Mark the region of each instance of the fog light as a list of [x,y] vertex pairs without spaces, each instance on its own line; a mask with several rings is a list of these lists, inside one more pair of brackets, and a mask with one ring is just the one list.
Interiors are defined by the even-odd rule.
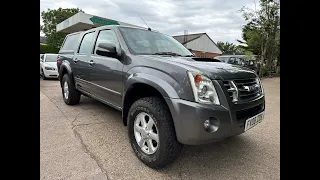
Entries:
[[204,130],[209,133],[216,132],[218,129],[220,125],[220,124],[219,120],[213,117],[210,117],[210,119],[204,121]]
[[208,129],[210,125],[210,121],[209,120],[205,120],[204,123],[204,128],[207,129]]

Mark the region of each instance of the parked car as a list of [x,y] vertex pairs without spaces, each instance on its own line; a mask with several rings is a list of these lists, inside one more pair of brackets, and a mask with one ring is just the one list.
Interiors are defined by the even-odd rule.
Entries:
[[218,56],[214,57],[214,59],[230,64],[238,65],[241,66],[246,67],[253,70],[258,74],[260,69],[256,59],[255,60],[255,56],[251,56],[254,58],[250,59],[246,59],[245,55],[221,55],[223,56]]
[[260,63],[256,60],[248,60],[247,63],[246,67],[247,67],[253,70],[259,75],[260,69]]
[[79,103],[81,95],[91,97],[108,105],[122,112],[122,120],[124,125],[128,127],[129,140],[135,154],[143,163],[152,168],[161,168],[173,162],[180,153],[183,145],[196,145],[210,143],[243,133],[260,123],[264,117],[265,103],[264,92],[259,77],[250,69],[219,62],[209,62],[213,59],[195,57],[190,51],[173,38],[167,35],[149,30],[132,27],[109,25],[67,35],[59,52],[60,57],[57,62],[63,100],[68,105],[74,105]]
[[222,62],[223,62],[236,65],[245,66],[246,64],[245,59],[244,61],[243,56],[239,55],[224,55],[222,56],[217,56],[213,58],[216,59],[217,59],[221,61]]
[[58,54],[42,54],[44,55],[40,56],[40,75],[44,80],[50,78],[58,78],[58,76],[57,61]]

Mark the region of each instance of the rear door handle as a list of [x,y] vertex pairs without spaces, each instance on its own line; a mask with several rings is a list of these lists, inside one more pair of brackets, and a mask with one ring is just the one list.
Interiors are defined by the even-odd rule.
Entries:
[[79,61],[76,57],[73,61],[76,63]]
[[93,60],[90,60],[89,63],[90,66],[93,66],[95,64]]

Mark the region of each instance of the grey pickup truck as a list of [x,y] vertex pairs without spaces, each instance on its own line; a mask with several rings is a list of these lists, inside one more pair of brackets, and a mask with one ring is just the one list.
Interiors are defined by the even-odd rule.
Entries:
[[173,162],[180,153],[184,145],[196,145],[210,143],[243,133],[261,122],[264,118],[265,106],[264,92],[260,80],[254,71],[240,66],[218,62],[212,59],[195,57],[190,51],[172,37],[152,30],[118,25],[111,25],[91,29],[84,32],[78,32],[67,35],[60,49],[57,63],[63,99],[67,105],[74,105],[79,103],[81,95],[95,99],[122,112],[123,125],[128,127],[129,140],[136,156],[146,165],[155,169],[164,167]]

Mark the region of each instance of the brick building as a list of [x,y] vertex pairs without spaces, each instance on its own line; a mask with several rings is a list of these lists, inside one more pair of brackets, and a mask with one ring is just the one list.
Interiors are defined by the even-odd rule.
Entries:
[[196,33],[198,34],[193,34],[183,35],[173,36],[173,37],[187,48],[191,50],[197,57],[203,57],[212,58],[216,56],[218,56],[222,54],[222,52],[213,40],[205,33]]

